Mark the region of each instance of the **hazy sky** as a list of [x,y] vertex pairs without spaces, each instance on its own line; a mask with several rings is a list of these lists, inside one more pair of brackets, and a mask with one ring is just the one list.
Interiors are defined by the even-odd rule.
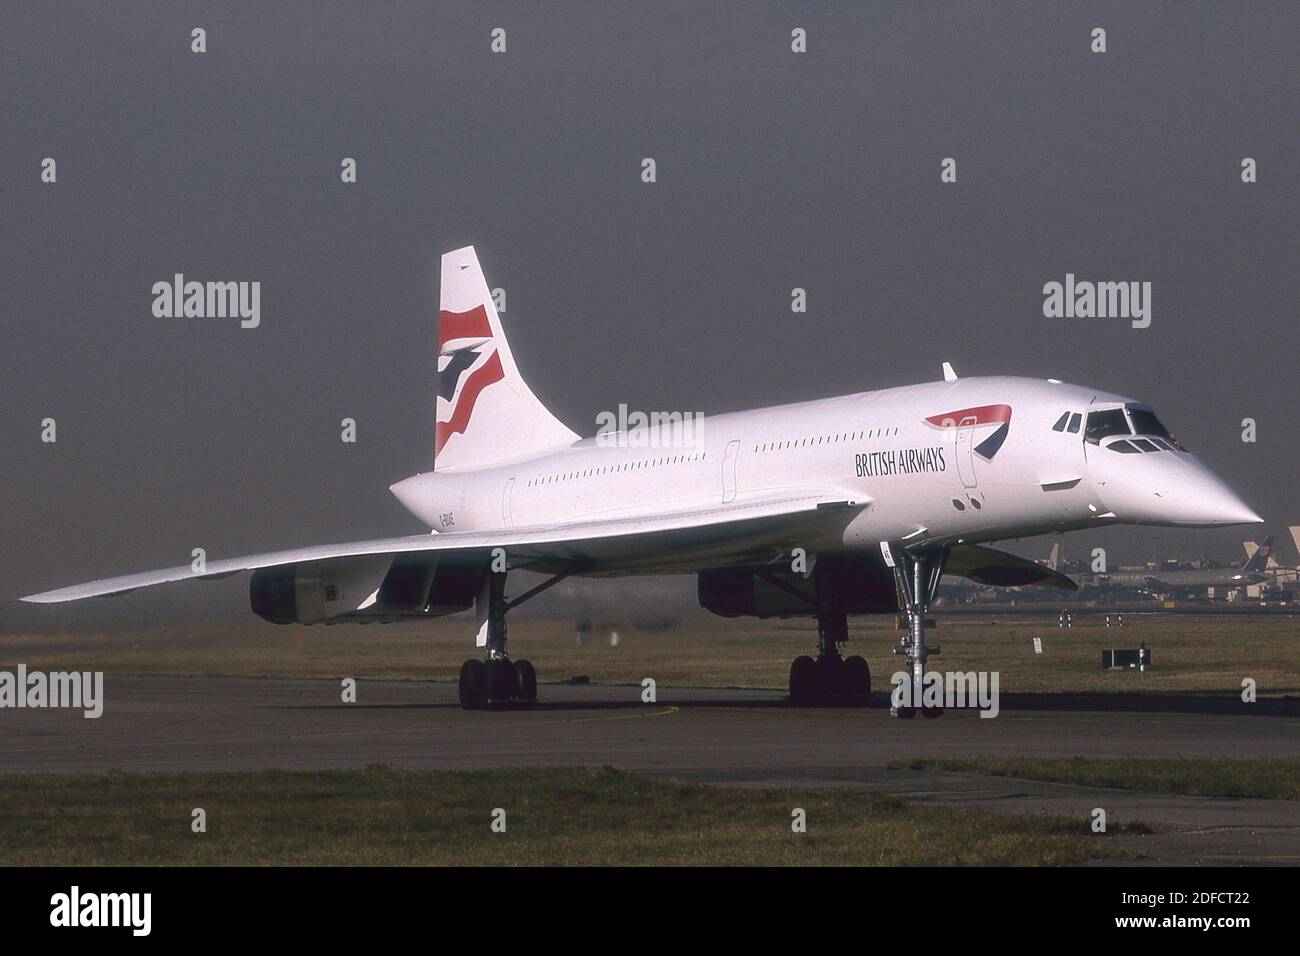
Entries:
[[[1300,227],[1295,3],[1150,4],[938,3],[293,3],[132,4],[91,2],[9,6],[0,38],[0,287],[4,291],[0,592],[10,595],[184,561],[196,545],[212,557],[420,530],[386,486],[431,464],[437,263],[440,252],[474,242],[491,284],[507,290],[506,326],[517,361],[535,391],[574,430],[591,435],[601,409],[723,411],[936,379],[944,359],[965,375],[1005,373],[1061,378],[1143,398],[1282,535],[1300,516],[1295,490]],[[1042,285],[1066,276],[1152,282],[1152,326],[1141,331],[1118,319],[1044,319]],[[261,327],[243,331],[235,319],[155,319],[150,288],[178,271],[193,279],[261,281]],[[1242,533],[1115,530],[1065,539],[1067,555],[1105,544],[1118,558],[1240,556]],[[357,158],[359,182],[340,183],[341,158]],[[807,288],[808,314],[790,313],[790,290]],[[339,442],[343,417],[358,420],[358,443]],[[1108,52],[1089,52],[1091,28],[1106,28]],[[806,28],[808,53],[790,52],[792,28]],[[1258,443],[1240,441],[1244,417],[1258,419]],[[57,444],[39,441],[44,417],[57,419]],[[492,28],[506,29],[507,53],[489,52]],[[957,183],[939,182],[944,157],[957,159]],[[190,52],[193,27],[207,29],[207,53]],[[42,158],[56,158],[57,183],[40,182]],[[1258,183],[1240,181],[1245,156],[1258,161]],[[656,159],[658,182],[641,183],[642,158]]]

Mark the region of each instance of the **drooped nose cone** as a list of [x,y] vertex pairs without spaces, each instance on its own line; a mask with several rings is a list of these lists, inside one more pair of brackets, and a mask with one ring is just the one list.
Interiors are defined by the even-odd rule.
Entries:
[[1188,527],[1214,527],[1260,523],[1264,520],[1226,484],[1191,454],[1164,450],[1158,452],[1120,453],[1107,446],[1095,446],[1088,449],[1089,467],[1097,493],[1105,508],[1123,522]]

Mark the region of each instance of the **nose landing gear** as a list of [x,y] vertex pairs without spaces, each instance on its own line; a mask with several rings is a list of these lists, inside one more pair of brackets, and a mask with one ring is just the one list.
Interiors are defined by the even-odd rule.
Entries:
[[909,553],[900,548],[894,570],[897,589],[908,620],[908,633],[895,649],[895,653],[906,657],[909,686],[895,688],[890,714],[901,719],[911,719],[919,710],[923,717],[932,719],[942,716],[943,707],[924,706],[924,684],[926,660],[931,652],[938,653],[940,648],[927,645],[925,639],[926,616],[934,602],[949,550],[944,548],[938,551]]

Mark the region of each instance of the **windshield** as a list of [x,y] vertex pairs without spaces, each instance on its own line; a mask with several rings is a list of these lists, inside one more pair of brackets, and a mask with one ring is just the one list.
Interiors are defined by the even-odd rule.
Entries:
[[1167,438],[1171,437],[1170,433],[1152,411],[1148,410],[1129,407],[1129,414],[1137,434]]
[[1115,435],[1127,435],[1131,434],[1123,409],[1116,408],[1090,412],[1088,416],[1085,431],[1085,441],[1097,444],[1101,439]]
[[1169,431],[1151,410],[1129,406],[1128,413],[1137,434],[1166,439],[1174,446],[1180,450],[1186,450]]

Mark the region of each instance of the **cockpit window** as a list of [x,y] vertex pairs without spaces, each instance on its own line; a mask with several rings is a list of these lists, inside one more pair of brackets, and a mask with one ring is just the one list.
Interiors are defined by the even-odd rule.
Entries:
[[1109,450],[1127,454],[1132,454],[1139,453],[1137,448],[1127,440],[1120,439],[1106,446]]
[[1058,432],[1063,432],[1070,417],[1070,412],[1064,412],[1052,427],[1052,430]]
[[1169,431],[1151,410],[1129,406],[1128,412],[1134,427],[1136,434],[1150,436],[1155,438],[1164,439],[1178,451],[1188,451]]
[[1152,411],[1144,409],[1129,407],[1129,414],[1137,434],[1165,438],[1171,437],[1169,432]]
[[1088,416],[1085,432],[1085,440],[1096,445],[1101,439],[1115,435],[1126,435],[1131,434],[1123,409],[1116,408],[1090,412]]
[[1079,432],[1082,419],[1082,413],[1073,413],[1070,418],[1067,431],[1072,434],[1076,434]]
[[1134,439],[1132,443],[1144,452],[1157,452],[1161,449],[1150,440],[1139,438],[1138,439]]

